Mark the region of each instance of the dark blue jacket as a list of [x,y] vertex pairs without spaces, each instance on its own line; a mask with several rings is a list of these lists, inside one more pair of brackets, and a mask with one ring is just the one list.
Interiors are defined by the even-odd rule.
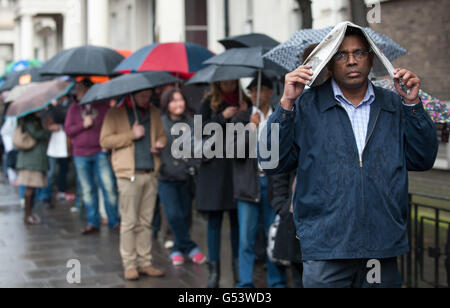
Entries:
[[[345,110],[334,97],[331,82],[329,81],[322,85],[305,91],[296,102],[294,111],[286,111],[279,105],[268,121],[268,128],[273,123],[280,123],[280,152],[278,168],[265,170],[267,174],[272,175],[297,169],[297,184],[294,199],[294,218],[298,236],[302,245],[303,260],[318,260],[395,257],[406,253],[409,249],[407,233],[408,199],[408,171],[422,171],[432,168],[437,154],[438,144],[435,126],[421,103],[413,107],[403,105],[400,96],[392,91],[374,87],[375,99],[371,107],[366,147],[360,160],[356,143],[350,120]],[[269,150],[271,130],[267,131]]]

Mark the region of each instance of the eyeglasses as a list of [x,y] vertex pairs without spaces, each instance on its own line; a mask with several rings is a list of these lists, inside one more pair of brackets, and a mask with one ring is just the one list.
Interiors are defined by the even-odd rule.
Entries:
[[334,61],[339,63],[343,63],[348,61],[350,54],[352,54],[356,61],[360,61],[365,60],[370,52],[370,49],[369,51],[361,50],[357,50],[355,51],[350,53],[346,52],[339,52],[334,55]]

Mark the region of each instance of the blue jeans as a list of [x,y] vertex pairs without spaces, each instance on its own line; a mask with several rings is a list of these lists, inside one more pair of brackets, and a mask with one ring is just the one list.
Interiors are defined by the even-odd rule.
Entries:
[[[239,237],[239,267],[240,281],[237,288],[254,288],[253,278],[255,257],[255,244],[260,218],[264,223],[264,231],[267,237],[270,226],[273,222],[276,215],[268,200],[267,195],[268,181],[267,177],[260,177],[261,191],[261,203],[255,203],[238,201]],[[267,286],[271,288],[282,288],[286,287],[286,273],[284,269],[271,262],[267,256]]]
[[[220,258],[221,238],[222,223],[224,211],[210,211],[208,217],[208,228],[207,232],[208,254],[208,260],[211,262],[219,262]],[[231,242],[232,254],[233,259],[238,258],[239,254],[239,227],[236,210],[228,211],[229,215],[230,223],[230,238]]]
[[368,272],[375,269],[373,265],[368,263],[368,259],[333,260],[319,261],[307,261],[303,262],[303,284],[305,288],[401,288],[402,283],[402,279],[398,270],[396,257],[387,259],[379,259],[380,271],[379,273],[380,283],[369,283],[367,277],[374,277]]
[[111,167],[109,159],[106,153],[101,152],[91,156],[80,156],[74,157],[75,166],[81,190],[82,200],[84,206],[86,210],[88,223],[91,226],[98,228],[100,227],[100,220],[99,205],[98,188],[97,183],[99,184],[103,194],[109,227],[112,229],[118,225],[120,221],[118,214],[118,195],[116,179]]
[[69,158],[55,158],[49,157],[49,162],[50,168],[47,174],[48,186],[42,190],[42,194],[44,199],[51,199],[52,195],[53,188],[54,182],[54,176],[56,169],[56,165],[60,166],[59,167],[57,181],[58,188],[58,192],[66,192],[67,186],[67,176],[69,164]]
[[168,220],[169,225],[174,236],[174,246],[172,249],[171,256],[177,254],[188,255],[192,258],[194,254],[199,251],[197,244],[193,242],[190,236],[191,215],[192,203],[192,197],[189,191],[189,188],[186,182],[173,182],[159,181],[158,190],[159,196],[166,215]]

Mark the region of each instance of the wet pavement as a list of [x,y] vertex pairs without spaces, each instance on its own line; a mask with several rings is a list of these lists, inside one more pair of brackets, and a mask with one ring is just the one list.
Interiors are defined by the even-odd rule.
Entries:
[[[161,239],[154,240],[153,248],[154,266],[166,270],[166,276],[162,278],[143,278],[136,282],[124,281],[119,250],[119,234],[104,227],[99,234],[83,237],[79,232],[85,224],[79,213],[71,213],[70,208],[74,202],[58,203],[55,209],[51,210],[42,206],[38,207],[36,212],[42,220],[42,225],[28,227],[23,225],[23,213],[16,188],[11,187],[5,183],[4,177],[0,172],[0,287],[85,287],[151,288],[155,287],[170,288],[205,288],[208,276],[207,265],[196,265],[188,260],[185,265],[178,267],[172,266],[168,257],[169,251],[165,249]],[[411,186],[418,192],[431,190],[435,193],[450,195],[450,173],[443,171],[434,171],[425,173],[416,173],[410,176]],[[234,286],[231,269],[231,258],[229,236],[229,229],[224,218],[222,246],[222,272],[221,287],[230,288]],[[192,237],[206,254],[206,222],[196,213],[193,218]],[[79,260],[81,265],[81,284],[72,285],[67,282],[66,277],[71,268],[66,268],[67,262],[72,259]],[[258,265],[255,270],[255,282],[257,287],[265,287],[263,266]]]
[[[168,257],[169,251],[165,249],[162,240],[158,239],[153,241],[153,258],[154,266],[167,271],[164,278],[142,278],[136,282],[128,282],[124,280],[119,251],[119,234],[103,226],[99,234],[87,236],[81,236],[80,231],[84,225],[79,213],[70,213],[70,207],[74,204],[65,202],[57,204],[56,208],[51,210],[41,206],[35,211],[42,220],[42,224],[37,226],[23,226],[23,212],[20,206],[20,201],[16,189],[6,185],[3,179],[0,183],[0,287],[56,287],[60,288],[81,287],[85,288],[94,287],[149,288],[205,288],[208,277],[208,265],[196,265],[187,260],[183,266],[177,267],[172,266]],[[234,286],[231,269],[231,259],[228,228],[224,227],[222,245],[222,270],[221,287],[230,288]],[[194,215],[194,221],[192,231],[192,237],[206,254],[206,222],[200,217]],[[66,277],[71,268],[65,267],[70,259],[79,260],[81,265],[81,284],[72,285],[68,283]],[[257,286],[264,287],[263,272],[262,266],[258,266],[255,274]]]

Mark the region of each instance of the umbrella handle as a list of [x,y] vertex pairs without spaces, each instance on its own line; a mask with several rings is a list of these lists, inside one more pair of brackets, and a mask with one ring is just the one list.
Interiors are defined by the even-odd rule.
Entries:
[[139,120],[136,108],[136,106],[133,95],[130,95],[131,103],[132,101],[133,112],[135,117],[135,121],[139,123]]
[[259,110],[260,102],[261,87],[262,79],[262,72],[261,68],[258,72],[258,78],[257,95],[257,107]]
[[239,102],[240,104],[243,100],[243,91],[242,86],[239,79],[238,82],[239,98]]

